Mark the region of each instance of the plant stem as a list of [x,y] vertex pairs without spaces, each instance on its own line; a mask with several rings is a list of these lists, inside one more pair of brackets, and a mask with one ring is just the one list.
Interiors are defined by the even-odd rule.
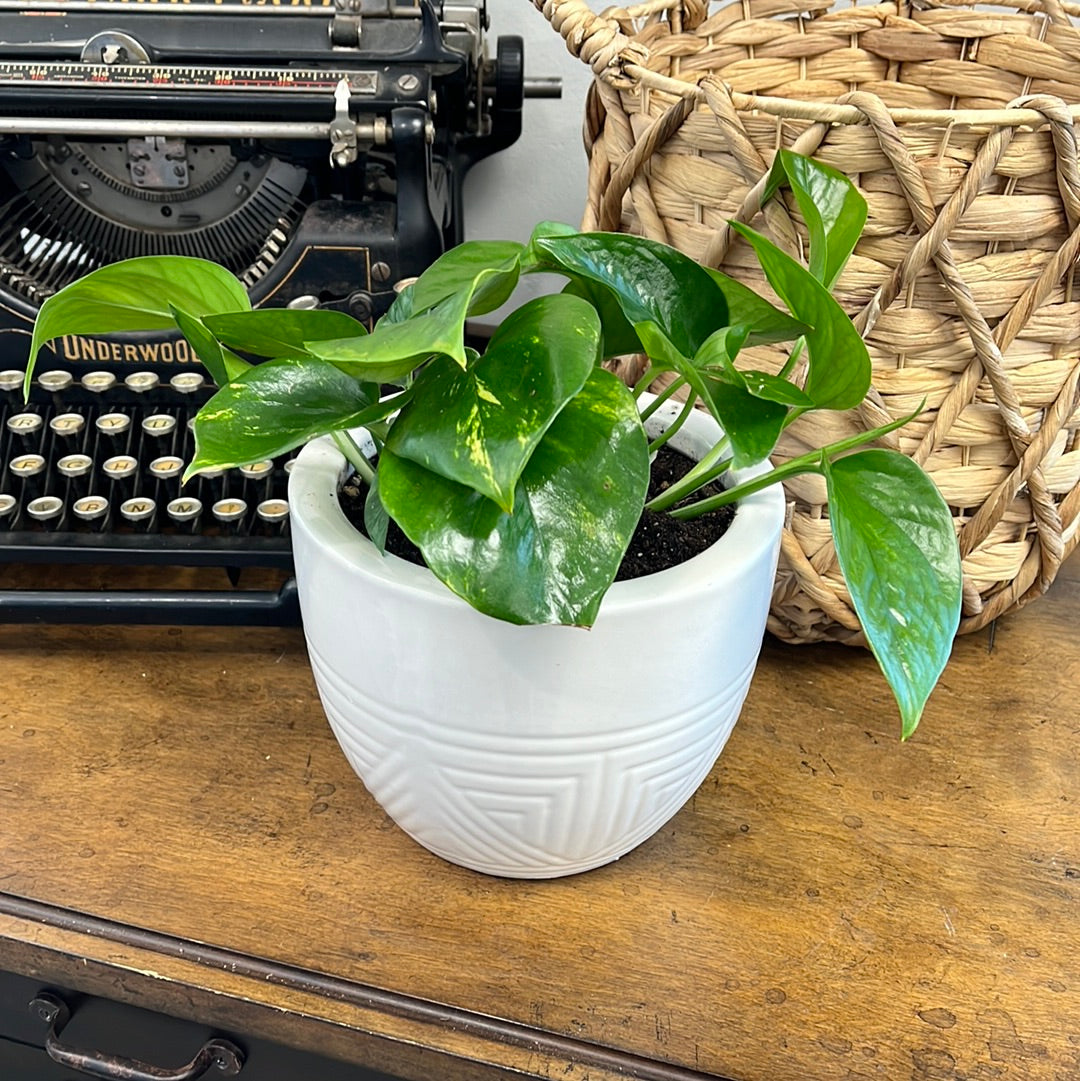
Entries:
[[694,410],[694,403],[692,399],[686,402],[679,414],[660,436],[649,444],[650,455],[654,454],[672,438],[684,424]]
[[631,392],[635,399],[639,398],[656,377],[660,369],[655,366],[650,364],[646,369],[644,373],[634,386]]
[[[674,381],[656,396],[653,402],[648,405],[640,414],[642,422],[646,421],[687,382],[681,377]],[[690,404],[693,404],[692,399]]]
[[736,486],[717,495],[702,500],[692,505],[671,511],[671,516],[680,519],[689,520],[753,494],[760,490],[804,472],[821,472],[826,456],[822,450],[815,450],[792,460],[752,480]]
[[796,475],[808,472],[823,473],[826,463],[841,454],[853,450],[905,425],[921,412],[921,406],[920,410],[879,427],[847,438],[811,451],[769,471],[757,478],[691,505],[671,511],[672,517],[687,520],[692,519]]
[[727,469],[730,464],[728,456],[730,447],[726,436],[712,447],[692,469],[665,491],[646,504],[647,509],[658,511],[665,510],[691,495],[699,488],[708,483]]
[[343,430],[335,430],[330,433],[336,446],[369,486],[374,480],[375,474],[371,465],[349,433]]

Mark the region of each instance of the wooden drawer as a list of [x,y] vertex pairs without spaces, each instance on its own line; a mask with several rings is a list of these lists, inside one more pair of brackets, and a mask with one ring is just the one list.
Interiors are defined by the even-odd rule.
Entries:
[[[14,974],[0,972],[0,1080],[5,1081],[85,1081],[88,1074],[53,1062],[43,1048],[49,1025],[31,1011],[29,1003],[44,991],[61,1000],[71,1012],[59,1035],[60,1043],[114,1058],[132,1059],[161,1069],[176,1070],[191,1061],[202,1046],[211,1038],[223,1038],[240,1048],[243,1060],[237,1081],[300,1081],[309,1077],[321,1081],[395,1081],[387,1075],[236,1033],[215,1029],[95,996],[88,996]],[[212,1066],[204,1075],[206,1081],[221,1081],[223,1074]]]

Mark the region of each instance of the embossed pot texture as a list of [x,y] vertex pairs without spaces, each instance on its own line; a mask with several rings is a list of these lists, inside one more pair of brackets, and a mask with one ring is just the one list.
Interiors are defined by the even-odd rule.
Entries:
[[[557,626],[514,626],[480,614],[451,593],[424,568],[379,553],[345,518],[336,497],[346,462],[325,438],[305,446],[289,481],[294,551],[305,633],[321,702],[341,747],[373,796],[400,827],[426,848],[451,862],[494,875],[537,878],[574,874],[613,861],[643,842],[676,813],[707,775],[733,728],[752,676],[764,631],[783,518],[783,492],[775,485],[742,501],[727,534],[709,550],[677,567],[611,587],[592,630]],[[699,457],[717,436],[712,418],[698,411],[672,441],[678,450]],[[665,407],[649,424],[669,424],[677,410]]]

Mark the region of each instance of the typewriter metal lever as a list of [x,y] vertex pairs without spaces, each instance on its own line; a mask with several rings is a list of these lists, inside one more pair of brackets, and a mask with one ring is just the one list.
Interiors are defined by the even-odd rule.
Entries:
[[330,162],[333,167],[343,168],[355,162],[359,155],[361,138],[368,148],[372,145],[386,145],[390,140],[390,131],[383,117],[374,117],[367,121],[353,121],[350,111],[351,87],[349,78],[342,78],[335,88],[335,114],[329,129],[329,137],[331,142]]

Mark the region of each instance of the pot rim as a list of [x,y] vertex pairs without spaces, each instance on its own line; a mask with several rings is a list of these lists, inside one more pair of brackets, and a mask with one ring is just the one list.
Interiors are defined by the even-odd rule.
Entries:
[[[381,555],[371,541],[348,520],[339,502],[338,492],[349,465],[330,437],[324,436],[305,445],[294,463],[289,482],[289,499],[292,519],[323,545],[327,557],[362,571],[389,586],[425,598],[430,603],[460,606],[475,611],[425,568],[389,553]],[[671,600],[749,573],[763,548],[774,544],[782,528],[785,512],[785,495],[779,482],[738,501],[733,521],[720,539],[703,552],[674,567],[634,579],[614,582],[604,597],[598,618],[612,610],[627,610],[654,605],[661,599]],[[711,444],[719,427],[711,416],[697,409],[670,444],[680,450],[704,433]],[[769,471],[770,463],[764,462],[729,473],[738,484]],[[679,413],[681,403],[664,403],[656,417],[669,422]],[[362,427],[352,433],[361,441],[367,434]]]

